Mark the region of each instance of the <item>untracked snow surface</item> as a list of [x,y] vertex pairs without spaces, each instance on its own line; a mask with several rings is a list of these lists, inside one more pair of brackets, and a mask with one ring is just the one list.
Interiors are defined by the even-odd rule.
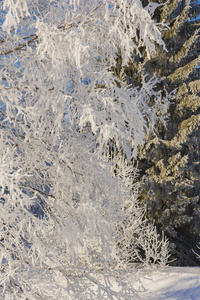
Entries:
[[200,267],[168,267],[165,269],[161,271],[163,272],[158,271],[154,271],[143,277],[139,281],[135,283],[135,287],[138,292],[142,300],[200,300]]

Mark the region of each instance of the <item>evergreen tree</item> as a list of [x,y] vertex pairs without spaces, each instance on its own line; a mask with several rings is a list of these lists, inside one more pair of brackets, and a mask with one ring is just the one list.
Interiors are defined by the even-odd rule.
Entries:
[[146,214],[149,220],[153,220],[160,231],[164,231],[170,241],[172,257],[176,259],[172,264],[179,265],[197,265],[199,262],[192,250],[199,251],[196,246],[199,240],[200,212],[200,102],[200,82],[199,78],[200,46],[199,34],[200,32],[198,16],[200,11],[200,7],[197,1],[173,1],[169,0],[165,1],[159,1],[163,4],[157,8],[154,18],[159,22],[166,21],[169,25],[169,29],[163,32],[163,36],[168,52],[164,52],[159,46],[156,55],[153,54],[150,61],[135,59],[132,63],[132,68],[127,68],[126,76],[134,85],[141,81],[141,75],[147,73],[151,76],[155,72],[162,80],[158,86],[158,90],[165,89],[169,92],[176,91],[169,108],[168,122],[166,127],[158,126],[156,136],[148,135],[145,146],[140,148],[139,160],[140,177],[143,181],[140,198],[142,204],[146,205]]

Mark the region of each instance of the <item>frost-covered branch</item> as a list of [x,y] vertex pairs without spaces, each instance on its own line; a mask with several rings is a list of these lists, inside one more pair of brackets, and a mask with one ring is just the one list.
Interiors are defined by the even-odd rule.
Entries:
[[[158,25],[151,18],[154,6],[143,8],[141,1],[110,1],[82,0],[59,1],[3,0],[0,5],[2,11],[1,45],[0,126],[0,204],[1,208],[0,227],[2,244],[1,257],[2,281],[2,295],[6,299],[7,295],[22,299],[66,299],[69,294],[70,299],[94,299],[94,284],[101,299],[111,299],[115,296],[121,299],[133,299],[135,292],[124,288],[117,294],[111,290],[111,282],[102,285],[101,281],[92,277],[91,273],[102,270],[105,277],[114,271],[123,257],[117,257],[115,247],[118,233],[116,229],[126,218],[126,206],[130,204],[136,211],[132,216],[132,221],[140,226],[132,227],[133,235],[142,235],[146,227],[137,206],[137,197],[131,191],[132,173],[128,171],[124,158],[130,161],[137,155],[137,146],[144,142],[145,134],[152,130],[158,119],[157,110],[166,109],[168,100],[156,90],[157,78],[148,79],[144,78],[141,89],[136,89],[115,78],[112,71],[119,50],[121,51],[123,66],[127,65],[134,52],[140,53],[140,47],[145,48],[148,58],[154,52],[156,43],[164,47]],[[81,277],[82,281],[78,281],[78,277],[62,277],[59,270],[70,270],[71,274],[87,270],[88,276]],[[111,155],[111,144],[113,153],[117,154],[121,148],[124,156],[120,163],[117,156]],[[120,166],[120,175],[114,178],[112,171],[116,166]]]

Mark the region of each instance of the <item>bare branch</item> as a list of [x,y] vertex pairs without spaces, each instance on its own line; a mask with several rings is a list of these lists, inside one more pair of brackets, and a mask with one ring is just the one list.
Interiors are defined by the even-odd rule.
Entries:
[[10,49],[6,51],[0,53],[1,56],[9,54],[14,52],[17,51],[21,50],[37,40],[38,39],[38,35],[34,35],[33,38],[26,42],[18,46],[13,49]]

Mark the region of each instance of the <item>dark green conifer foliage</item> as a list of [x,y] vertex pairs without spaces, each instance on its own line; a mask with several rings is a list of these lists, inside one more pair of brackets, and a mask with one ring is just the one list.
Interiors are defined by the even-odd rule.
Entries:
[[200,6],[197,1],[161,0],[162,6],[158,7],[155,13],[155,19],[160,22],[165,19],[170,25],[169,29],[162,34],[165,41],[168,52],[159,49],[158,54],[148,62],[142,61],[138,58],[133,60],[132,64],[127,68],[126,77],[131,83],[135,85],[139,84],[142,74],[149,74],[151,77],[155,71],[162,81],[158,89],[165,89],[170,92],[177,88],[176,93],[171,102],[169,109],[168,125],[165,127],[158,125],[157,130],[157,136],[148,136],[144,147],[139,150],[139,157],[140,179],[144,183],[141,189],[140,202],[146,206],[146,214],[149,220],[154,221],[159,231],[163,231],[170,241],[172,257],[176,259],[173,265],[196,265],[200,264],[192,250],[198,251],[195,245],[199,243],[200,225],[200,76],[200,70],[198,67],[200,64],[200,20],[197,18],[200,14]]

